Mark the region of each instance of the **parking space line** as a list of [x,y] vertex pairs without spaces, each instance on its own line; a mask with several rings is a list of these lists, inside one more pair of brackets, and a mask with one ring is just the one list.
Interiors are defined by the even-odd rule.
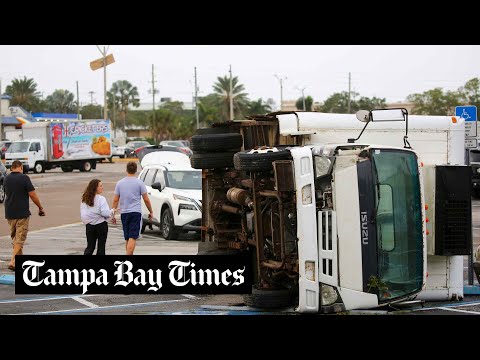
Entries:
[[452,307],[456,307],[454,308],[469,306],[480,305],[480,301],[470,301],[472,302],[468,302],[461,304],[456,304],[435,306],[420,308],[408,310],[411,311],[418,311],[433,310],[437,309],[441,307],[447,308]]
[[89,307],[90,308],[96,308],[100,306],[95,304],[94,304],[78,296],[74,297],[72,297],[72,299],[80,303]]
[[468,313],[478,315],[480,315],[480,313],[479,312],[464,310],[452,308],[444,307],[438,307],[438,309],[441,309],[447,311],[451,311],[464,313]]
[[74,309],[60,310],[50,311],[36,312],[28,313],[8,314],[4,315],[30,315],[53,314],[71,313],[76,312],[83,312],[101,310],[110,309],[130,307],[143,306],[158,304],[174,303],[178,302],[182,302],[191,301],[188,299],[178,299],[176,300],[168,300],[152,302],[137,303],[127,304],[116,305],[104,306],[99,306],[95,308],[82,308]]
[[193,295],[187,294],[183,294],[181,295],[187,298],[190,299],[194,300],[192,299],[197,299],[197,297]]
[[[52,296],[41,298],[28,298],[24,299],[6,300],[0,300],[0,305],[2,304],[17,303],[27,302],[44,301],[54,300],[63,299],[70,299],[74,297],[78,297],[78,295],[70,295],[66,296]],[[92,296],[97,296],[102,294],[93,294],[91,295],[83,295],[83,297]]]

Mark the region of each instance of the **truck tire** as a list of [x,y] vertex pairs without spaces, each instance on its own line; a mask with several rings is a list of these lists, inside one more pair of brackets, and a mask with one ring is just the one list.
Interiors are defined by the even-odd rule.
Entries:
[[71,172],[73,171],[73,167],[70,165],[61,165],[61,168],[63,172]]
[[214,134],[196,135],[192,136],[191,141],[191,148],[193,152],[218,152],[228,150],[234,150],[239,151],[243,144],[243,139],[241,134],[235,133],[224,133],[222,134]]
[[80,167],[80,171],[83,172],[90,172],[92,168],[92,164],[89,161],[85,161],[81,163]]
[[3,183],[1,183],[0,186],[0,203],[3,203],[5,199],[5,191]]
[[270,153],[269,149],[263,150],[258,150],[263,152],[255,152],[256,150],[250,150],[236,153],[233,158],[234,164],[236,170],[247,171],[268,171],[273,169],[272,161],[281,160],[291,160],[291,155],[289,151],[281,148],[277,148],[277,151],[272,150]]
[[191,156],[190,160],[192,168],[201,169],[209,169],[218,168],[233,167],[233,160],[234,152],[230,151],[225,152],[203,153],[195,153]]
[[160,228],[161,234],[164,239],[169,240],[173,239],[177,237],[177,233],[175,230],[173,217],[171,209],[167,206],[163,211],[161,215],[161,223]]
[[34,173],[44,173],[45,171],[45,166],[43,162],[36,162],[34,166]]
[[293,297],[291,291],[287,289],[261,289],[256,285],[252,285],[252,294],[244,294],[244,301],[245,305],[252,307],[259,308],[267,308],[271,309],[278,308],[283,308],[288,307],[293,305]]

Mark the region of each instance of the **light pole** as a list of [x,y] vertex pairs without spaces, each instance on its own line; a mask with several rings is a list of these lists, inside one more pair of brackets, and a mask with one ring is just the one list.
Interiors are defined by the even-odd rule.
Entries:
[[304,90],[307,88],[305,87],[301,89],[297,87],[295,88],[300,91],[301,91],[302,95],[303,109],[303,111],[306,111],[306,106],[305,101]]
[[286,77],[282,78],[280,77],[276,74],[273,75],[279,80],[280,84],[280,111],[284,110],[283,109],[283,80],[289,79]]

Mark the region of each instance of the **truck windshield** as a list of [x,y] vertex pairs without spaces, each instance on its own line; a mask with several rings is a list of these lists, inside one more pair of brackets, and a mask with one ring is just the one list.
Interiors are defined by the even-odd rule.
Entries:
[[12,143],[9,148],[8,147],[7,153],[11,153],[26,152],[28,149],[30,143],[28,142],[12,142]]
[[421,290],[423,279],[423,247],[420,185],[417,158],[415,154],[409,151],[393,150],[382,150],[374,149],[372,156],[376,166],[371,168],[373,172],[377,171],[373,178],[378,178],[379,186],[375,186],[377,214],[375,220],[377,235],[377,251],[379,271],[379,301],[385,301],[403,297]]

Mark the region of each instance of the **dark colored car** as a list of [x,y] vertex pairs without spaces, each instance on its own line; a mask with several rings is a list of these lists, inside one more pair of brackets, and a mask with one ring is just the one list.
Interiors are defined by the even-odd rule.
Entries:
[[4,179],[7,173],[7,169],[6,168],[2,162],[0,162],[0,203],[3,203],[5,199],[5,198]]
[[133,157],[136,155],[135,150],[139,149],[138,148],[151,145],[149,142],[145,141],[129,141],[125,146],[125,157]]
[[0,141],[0,147],[1,159],[4,159],[5,157],[5,153],[8,149],[10,145],[13,142],[9,141]]
[[178,147],[174,146],[164,145],[151,145],[147,146],[144,146],[139,148],[135,150],[135,155],[139,160],[141,162],[144,156],[149,153],[151,152],[162,151],[171,151],[176,152],[185,153],[183,150]]

